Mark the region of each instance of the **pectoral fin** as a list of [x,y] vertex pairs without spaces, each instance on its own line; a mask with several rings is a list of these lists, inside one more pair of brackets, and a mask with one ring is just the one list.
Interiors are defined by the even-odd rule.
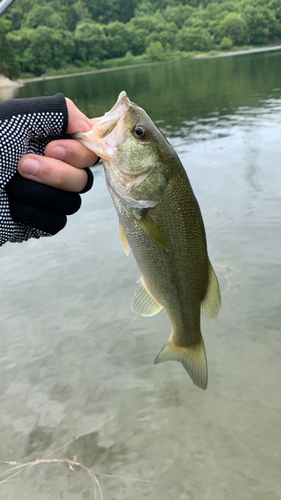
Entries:
[[209,279],[206,294],[204,298],[201,303],[201,310],[203,315],[207,321],[211,321],[216,318],[219,312],[221,305],[221,296],[218,281],[216,275],[210,262],[209,263]]
[[130,247],[128,242],[127,239],[124,229],[120,221],[119,222],[119,230],[122,246],[125,253],[128,257],[130,251]]
[[150,293],[147,288],[142,278],[138,282],[139,284],[137,290],[136,290],[131,303],[131,307],[132,311],[142,316],[152,316],[158,313],[162,308],[162,307],[154,298]]
[[167,244],[165,239],[160,229],[150,216],[148,215],[146,211],[142,210],[141,212],[141,216],[135,216],[135,219],[140,226],[148,235],[151,238],[165,250],[168,251]]

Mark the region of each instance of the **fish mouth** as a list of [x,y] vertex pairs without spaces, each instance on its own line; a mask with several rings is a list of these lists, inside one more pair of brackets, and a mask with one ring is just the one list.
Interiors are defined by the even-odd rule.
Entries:
[[[133,105],[133,104],[129,99],[125,91],[121,91],[116,102],[110,111],[106,112],[103,116],[95,118],[91,120],[93,125],[91,131],[84,133],[77,133],[73,135],[73,138],[80,140],[84,145],[93,151],[103,159],[109,160],[110,158],[115,156],[116,146],[121,144],[126,138],[124,123],[125,116],[129,112]],[[122,126],[117,126],[121,122],[122,122]]]
[[99,139],[103,139],[107,136],[114,130],[118,123],[119,119],[118,117],[118,119],[108,125],[108,127],[106,127],[100,131]]
[[92,129],[93,133],[97,139],[103,139],[109,135],[116,127],[120,119],[125,116],[129,109],[132,104],[127,95],[125,91],[121,91],[119,95],[117,100],[113,107],[101,117],[95,118],[92,120],[93,124],[93,128]]
[[107,112],[106,112],[104,116],[107,116],[114,113],[117,109],[120,104],[124,101],[128,101],[126,102],[130,103],[130,101],[125,91],[121,91],[118,97],[116,102],[112,108]]

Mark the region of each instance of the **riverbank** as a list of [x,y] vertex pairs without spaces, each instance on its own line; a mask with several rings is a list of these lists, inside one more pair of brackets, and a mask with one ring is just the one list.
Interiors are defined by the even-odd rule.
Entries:
[[15,93],[18,88],[24,85],[25,84],[21,81],[13,81],[3,75],[0,75],[0,100],[5,100],[13,98],[13,97]]
[[6,88],[15,87],[21,86],[21,82],[19,81],[15,81],[11,80],[7,77],[3,75],[0,74],[0,88],[2,89]]
[[[252,47],[243,48],[242,50],[220,51],[212,51],[207,53],[193,52],[187,53],[187,52],[167,54],[163,55],[166,57],[161,60],[156,61],[146,60],[143,56],[131,57],[129,64],[127,58],[122,58],[104,62],[105,67],[95,68],[84,71],[82,71],[78,67],[76,71],[62,73],[62,70],[58,70],[58,74],[46,74],[39,77],[27,78],[23,78],[18,81],[22,84],[32,82],[49,80],[88,75],[98,73],[134,68],[140,66],[146,66],[155,64],[156,62],[161,63],[166,63],[178,60],[211,58],[216,57],[224,57],[254,53],[272,51],[281,50],[281,45],[274,46],[254,48]],[[116,65],[110,67],[110,64],[114,64],[114,60]]]

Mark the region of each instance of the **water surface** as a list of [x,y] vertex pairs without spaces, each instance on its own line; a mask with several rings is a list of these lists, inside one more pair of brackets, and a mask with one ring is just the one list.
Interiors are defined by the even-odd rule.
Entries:
[[[55,237],[19,244],[6,244],[0,251],[1,279],[0,285],[1,387],[0,460],[23,462],[38,458],[74,458],[94,471],[138,480],[99,477],[105,499],[201,500],[279,500],[281,496],[280,367],[281,352],[280,273],[281,180],[280,157],[281,113],[281,77],[280,52],[214,59],[187,61],[29,84],[19,90],[18,97],[46,95],[63,92],[91,117],[101,115],[112,106],[121,90],[126,90],[130,98],[144,108],[168,137],[183,162],[202,210],[207,234],[209,254],[219,278],[224,304],[216,322],[202,325],[209,366],[209,385],[206,393],[195,387],[179,363],[165,363],[154,367],[153,360],[170,335],[170,324],[165,311],[152,318],[137,317],[129,309],[139,272],[133,258],[124,256],[119,240],[117,216],[106,188],[102,166],[95,167],[95,187],[83,197],[83,208],[69,219],[67,227]],[[88,499],[93,497],[92,481],[83,470],[72,471],[64,464],[38,465],[0,486],[5,500],[21,500]]]

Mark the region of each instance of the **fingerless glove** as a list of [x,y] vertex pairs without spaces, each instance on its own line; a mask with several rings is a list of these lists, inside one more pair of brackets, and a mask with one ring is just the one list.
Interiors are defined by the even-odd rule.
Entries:
[[[20,158],[27,153],[33,153],[43,155],[47,144],[56,139],[67,138],[66,132],[68,121],[68,113],[65,98],[61,93],[55,96],[26,99],[17,99],[0,103],[0,246],[7,242],[22,242],[32,237],[36,238],[53,235],[62,229],[66,225],[67,216],[77,211],[81,204],[81,199],[78,193],[72,193],[64,191],[24,178],[17,173],[17,166]],[[88,182],[83,191],[90,189],[93,183],[93,176],[90,169],[86,169],[88,176]]]

